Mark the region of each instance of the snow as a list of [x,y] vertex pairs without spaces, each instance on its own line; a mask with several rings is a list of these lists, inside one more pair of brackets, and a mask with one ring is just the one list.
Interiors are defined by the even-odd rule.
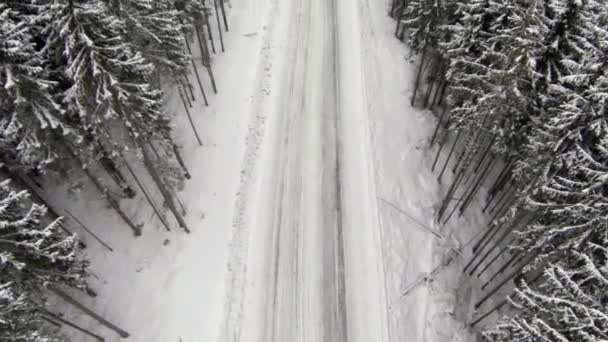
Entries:
[[[213,65],[220,93],[213,96],[204,69],[200,68],[211,106],[205,107],[198,95],[191,112],[205,146],[199,147],[187,122],[179,96],[174,92],[168,105],[174,113],[178,141],[184,146],[184,158],[193,178],[178,195],[188,211],[186,219],[193,231],[189,236],[177,228],[167,233],[142,198],[123,202],[128,214],[145,224],[142,237],[135,239],[127,228],[107,210],[97,194],[86,185],[77,199],[57,195],[58,207],[66,207],[115,249],[113,254],[83,233],[93,265],[92,287],[100,293],[96,299],[78,297],[102,315],[131,333],[131,341],[161,342],[174,341],[272,341],[267,334],[280,322],[285,335],[303,341],[319,341],[325,310],[341,305],[325,303],[322,291],[323,253],[339,253],[340,246],[325,245],[322,223],[335,218],[328,211],[335,200],[317,178],[329,177],[332,169],[321,164],[339,157],[340,194],[344,236],[344,290],[332,282],[338,293],[345,292],[348,341],[472,341],[472,336],[463,323],[470,319],[472,291],[464,291],[469,281],[459,275],[465,260],[457,257],[449,266],[438,267],[482,228],[485,221],[477,209],[442,228],[432,220],[452,174],[440,183],[430,171],[435,149],[429,149],[429,140],[436,122],[432,113],[412,108],[409,103],[417,65],[407,62],[408,49],[393,37],[393,21],[386,15],[389,4],[365,0],[336,2],[336,23],[329,17],[323,1],[232,0],[229,9],[230,32],[224,35],[227,53],[216,55]],[[69,309],[67,317],[105,336],[108,341],[118,341],[118,337],[81,313]],[[324,74],[321,67],[331,62],[325,49],[335,49],[339,67],[333,70],[340,83],[332,89],[332,73]],[[337,124],[335,132],[321,131],[332,111],[327,103],[336,99]],[[322,139],[339,136],[338,146],[322,145]],[[75,341],[88,341],[83,334],[65,329]],[[285,210],[283,219],[277,217],[277,207]],[[337,38],[326,35],[337,26]],[[300,336],[290,326],[302,326]],[[294,272],[293,265],[301,265],[301,273]],[[283,243],[294,240],[294,250]],[[338,156],[333,156],[330,147],[336,147]],[[73,221],[69,224],[76,231],[81,232]],[[147,189],[156,190],[148,179]]]

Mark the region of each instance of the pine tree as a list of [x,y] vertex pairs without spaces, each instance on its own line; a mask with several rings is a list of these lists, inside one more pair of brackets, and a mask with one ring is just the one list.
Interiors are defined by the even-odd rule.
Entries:
[[0,282],[4,283],[13,282],[20,288],[28,291],[39,290],[48,286],[67,286],[85,290],[88,261],[80,259],[79,252],[78,237],[74,235],[69,236],[59,228],[60,218],[47,224],[43,222],[47,209],[41,205],[33,203],[28,203],[28,193],[24,191],[17,192],[10,188],[8,181],[1,181],[0,186],[0,258],[2,266],[0,273]]
[[7,341],[49,342],[58,342],[62,340],[54,334],[46,327],[38,309],[31,301],[28,297],[15,291],[14,286],[10,283],[0,284],[0,341]]

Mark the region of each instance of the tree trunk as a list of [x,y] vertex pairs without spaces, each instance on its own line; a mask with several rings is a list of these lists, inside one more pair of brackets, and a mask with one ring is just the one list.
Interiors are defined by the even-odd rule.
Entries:
[[218,7],[217,0],[213,0],[215,9],[216,18],[218,29],[219,39],[220,37],[221,51],[224,52],[225,52],[223,37],[223,35],[220,20]]
[[433,172],[440,156],[443,148],[447,139],[447,137],[449,133],[450,132],[446,130],[443,135],[441,140],[439,144],[439,148],[434,159],[431,170]]
[[89,229],[79,220],[66,208],[65,210],[70,217],[76,222],[90,235],[97,241],[107,249],[113,253],[113,249],[106,243],[102,240],[95,234]]
[[189,110],[185,104],[181,88],[178,87],[178,92],[180,97],[182,98],[182,102],[184,102],[184,104],[187,116],[191,127],[193,131],[199,145],[200,146],[204,145],[203,144],[192,118],[191,114]]
[[212,49],[212,51],[215,55],[216,51],[215,42],[214,43],[213,37],[212,30],[209,19],[210,15],[205,10],[206,15],[205,26],[206,26],[209,37],[209,41]]
[[445,115],[447,112],[447,108],[448,107],[444,108],[441,114],[435,129],[430,142],[430,147],[432,147],[434,143],[436,137],[440,127],[444,119]]
[[184,175],[186,179],[191,179],[191,176],[180,153],[178,147],[175,143],[171,142],[171,145],[175,156],[177,161],[184,171]]
[[144,161],[144,164],[157,186],[163,196],[171,211],[175,217],[180,226],[186,233],[191,233],[186,223],[181,215],[178,210],[174,200],[170,192],[167,188],[152,162],[145,146],[140,136],[135,139],[142,153]]
[[205,92],[204,89],[196,64],[193,57],[192,56],[192,52],[189,42],[188,44],[186,39],[186,45],[189,53],[191,57],[190,60],[200,89],[204,100],[205,105],[207,106],[209,105],[207,97]]
[[511,234],[512,230],[511,229],[507,229],[497,240],[493,247],[488,250],[481,258],[474,267],[470,270],[469,275],[470,276],[472,276],[478,268],[488,257],[500,244],[509,234]]
[[495,139],[495,135],[494,137],[493,135],[490,141],[484,150],[475,167],[473,171],[475,173],[477,173],[483,162],[487,156],[490,151],[492,146]]
[[83,305],[63,291],[59,289],[53,287],[49,287],[49,290],[67,302],[71,304],[94,319],[101,324],[110,329],[114,331],[123,338],[127,338],[131,335],[124,330],[113,324],[94,312]]
[[190,81],[186,72],[183,73],[185,83],[186,83],[188,89],[190,94],[190,96],[192,99],[192,101],[196,101],[196,100],[193,89],[194,89],[194,87]]
[[226,31],[227,32],[229,32],[229,29],[226,14],[224,0],[220,0],[220,5],[222,13],[222,15]]
[[510,240],[486,265],[485,267],[481,269],[479,273],[477,275],[478,279],[496,260],[508,250],[510,245],[514,242],[516,238],[514,237],[510,239]]
[[211,59],[206,42],[206,38],[203,31],[202,33],[197,26],[196,27],[196,33],[201,51],[202,55],[202,63],[206,68],[208,72],[214,93],[217,94],[217,89],[214,76],[211,65]]
[[100,193],[105,197],[107,201],[110,205],[117,213],[121,218],[133,231],[135,236],[140,236],[142,233],[141,226],[144,224],[137,225],[132,222],[126,214],[120,207],[119,203],[109,194],[107,189],[92,175],[88,169],[82,169],[88,177],[93,183]]
[[[438,177],[438,180],[441,181],[442,176],[447,167],[455,149],[458,143],[462,133],[462,130],[459,130],[450,150],[450,151],[444,163],[444,165]],[[448,132],[450,131],[445,131]]]
[[[37,309],[43,314],[42,318],[52,323],[53,324],[57,324],[59,328],[61,326],[52,320],[54,320],[71,327],[93,338],[98,341],[104,342],[106,340],[101,336],[96,334],[65,319],[59,316],[44,308]],[[47,318],[51,316],[51,319]]]
[[504,305],[508,303],[508,301],[506,300],[504,300],[500,302],[495,306],[487,312],[474,321],[469,325],[471,329],[472,328],[475,327],[477,324],[486,318],[494,312],[501,309]]
[[483,184],[485,180],[489,174],[491,164],[492,165],[495,158],[493,155],[492,157],[486,165],[477,181],[465,200],[465,201],[460,208],[460,212],[459,216],[461,216],[468,207],[475,197],[475,196]]
[[[490,279],[489,279],[482,285],[481,289],[484,290],[492,281],[506,270],[513,262],[515,260],[523,253],[521,252],[517,252],[498,270],[492,275]],[[516,262],[515,265],[517,264]]]
[[527,264],[528,263],[524,263],[498,284],[493,289],[474,305],[474,308],[477,309],[491,297],[500,289],[507,283],[517,276],[520,275],[521,272]]
[[445,211],[449,206],[449,203],[456,192],[462,181],[464,177],[464,171],[461,171],[456,177],[451,186],[443,201],[436,219],[439,221],[442,218]]
[[414,88],[413,94],[410,102],[411,106],[414,106],[416,97],[416,94],[419,86],[423,68],[426,56],[427,50],[426,43],[423,49],[423,52],[415,83]]
[[437,100],[439,100],[435,103],[434,101],[433,106],[440,106],[443,102],[445,95],[446,89],[447,91],[448,83],[445,79],[440,90],[440,93]]

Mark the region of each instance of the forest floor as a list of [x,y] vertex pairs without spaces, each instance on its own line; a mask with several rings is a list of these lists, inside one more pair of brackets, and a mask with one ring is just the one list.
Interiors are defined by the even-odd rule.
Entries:
[[[124,202],[130,215],[145,224],[143,236],[136,238],[103,208],[104,204],[85,184],[78,202],[69,196],[63,203],[115,249],[110,253],[83,234],[93,269],[92,286],[100,295],[82,301],[132,334],[131,341],[174,342],[393,341],[472,341],[464,322],[471,318],[470,291],[463,291],[468,280],[459,276],[463,260],[457,259],[432,277],[428,274],[455,249],[460,249],[484,224],[477,210],[443,227],[434,223],[434,215],[446,187],[430,171],[434,151],[428,146],[436,120],[432,114],[409,106],[415,70],[406,47],[393,37],[394,22],[387,16],[388,2],[336,0],[232,0],[228,7],[230,30],[225,36],[226,52],[217,54],[213,65],[220,93],[211,95],[209,82],[205,81],[210,107],[197,98],[191,110],[205,146],[197,146],[177,94],[172,94],[168,107],[174,112],[178,140],[183,146],[186,163],[193,177],[178,194],[186,210],[192,233],[166,232],[142,199]],[[115,341],[119,338],[76,310],[67,312],[69,318]],[[76,341],[89,341],[80,332],[65,330]]]

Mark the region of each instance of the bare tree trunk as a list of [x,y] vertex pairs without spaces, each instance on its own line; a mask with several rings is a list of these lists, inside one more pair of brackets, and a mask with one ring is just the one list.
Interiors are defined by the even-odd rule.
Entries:
[[206,38],[203,31],[202,33],[198,27],[196,27],[196,33],[201,51],[202,55],[202,63],[206,68],[212,84],[213,91],[217,94],[217,89],[216,85],[215,80],[211,66],[210,53],[209,55],[208,48],[206,42]]
[[192,99],[192,101],[196,101],[196,99],[194,93],[194,87],[190,81],[186,72],[183,73],[185,84],[186,84],[190,94],[190,96]]
[[449,153],[444,163],[444,165],[438,177],[438,180],[441,181],[442,176],[447,167],[455,149],[460,139],[462,132],[462,130],[459,130],[455,139],[453,143]]
[[215,55],[216,51],[216,49],[215,44],[213,38],[212,30],[209,19],[210,17],[210,15],[207,10],[205,10],[205,14],[206,16],[205,21],[205,25],[207,28],[208,33],[209,37],[210,44],[212,49],[212,51]]
[[487,156],[490,151],[495,139],[495,135],[494,137],[493,135],[490,141],[484,150],[475,167],[473,171],[475,173],[477,173],[483,162]]
[[102,240],[95,234],[89,229],[79,220],[66,208],[65,210],[72,219],[76,222],[89,234],[97,241],[107,249],[113,253],[113,249],[106,243]]
[[447,80],[444,80],[439,92],[439,95],[436,100],[435,98],[433,101],[432,107],[439,106],[441,105],[445,96],[445,93],[447,89],[448,85],[448,84]]
[[151,160],[147,150],[140,136],[136,138],[138,146],[142,152],[144,163],[150,174],[164,198],[170,209],[180,226],[186,233],[191,233],[185,221],[179,212],[172,196],[169,190],[167,190],[166,186],[157,171]]
[[213,0],[215,9],[216,19],[218,28],[218,32],[220,40],[221,48],[222,52],[226,51],[225,50],[224,46],[223,35],[220,20],[218,8],[217,0]]
[[71,304],[94,319],[101,324],[110,329],[114,331],[123,338],[126,338],[130,336],[130,334],[124,330],[113,324],[94,312],[83,305],[69,295],[63,291],[54,287],[49,287],[49,290],[67,302]]
[[184,171],[184,175],[186,179],[191,179],[191,176],[180,153],[178,147],[175,143],[171,142],[171,145],[175,156],[177,161]]
[[188,119],[191,127],[200,146],[204,145],[203,144],[192,118],[191,114],[188,108],[185,104],[181,88],[178,87],[178,92],[184,103],[185,108]]
[[137,225],[132,222],[126,214],[120,207],[119,203],[109,194],[107,189],[98,181],[94,175],[92,175],[88,169],[84,169],[84,172],[93,183],[98,190],[106,199],[110,205],[117,213],[121,218],[133,231],[135,236],[139,236],[142,234],[141,225]]
[[442,218],[445,211],[449,206],[449,203],[456,192],[461,183],[464,178],[464,170],[462,170],[456,177],[451,186],[443,201],[436,219],[439,221]]
[[205,105],[207,106],[209,105],[207,97],[205,92],[204,89],[196,64],[193,57],[192,56],[192,51],[190,45],[186,39],[186,45],[189,53],[191,57],[190,60],[198,83],[204,100]]
[[443,109],[443,110],[438,121],[435,129],[430,142],[430,147],[432,147],[434,143],[436,137],[441,125],[448,110],[447,111],[447,107]]
[[440,156],[448,136],[449,132],[449,131],[446,130],[443,135],[441,140],[439,144],[439,148],[434,159],[431,170],[433,172]]
[[[44,308],[40,307],[38,310],[43,314],[42,318],[55,325],[60,326],[58,323],[53,321],[54,320],[71,327],[93,338],[98,341],[104,342],[106,340],[101,336],[96,334],[61,317]],[[49,319],[50,316],[53,319]]]
[[461,216],[468,207],[475,197],[475,196],[483,184],[485,180],[489,174],[490,168],[495,158],[493,155],[492,157],[486,165],[478,179],[462,205],[460,208],[459,216]]
[[475,327],[477,324],[486,318],[494,312],[501,309],[504,305],[508,303],[508,301],[506,300],[504,300],[500,302],[495,306],[487,312],[474,321],[469,325],[471,329],[472,328]]
[[229,29],[226,14],[224,2],[224,0],[220,0],[220,5],[223,19],[226,31],[227,32],[229,32]]
[[507,251],[516,238],[512,237],[494,257],[487,263],[485,267],[481,269],[479,273],[477,275],[478,279],[497,259]]
[[427,52],[427,48],[425,44],[421,58],[420,66],[419,67],[418,72],[415,83],[414,88],[413,94],[410,102],[411,106],[414,106],[417,91],[419,87],[423,69],[426,56]]
[[469,275],[470,276],[472,276],[478,268],[488,257],[500,244],[507,236],[511,234],[512,230],[511,229],[507,229],[497,240],[495,244],[488,250],[486,252],[480,259],[474,267],[470,270]]

